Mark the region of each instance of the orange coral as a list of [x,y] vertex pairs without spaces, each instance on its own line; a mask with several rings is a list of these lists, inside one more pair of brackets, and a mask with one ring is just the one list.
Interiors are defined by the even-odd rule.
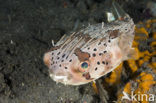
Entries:
[[120,77],[122,69],[123,63],[122,63],[113,71],[112,72],[110,76],[111,77],[106,78],[105,81],[111,85],[113,84],[117,84],[120,83]]
[[155,39],[156,41],[156,32],[153,32],[153,39]]
[[136,28],[135,31],[136,33],[141,34],[145,34],[147,38],[149,36],[148,33],[144,27],[140,27],[142,28]]
[[129,60],[127,61],[129,65],[131,70],[132,70],[133,73],[137,71],[138,69],[137,65],[136,64],[135,60]]
[[95,82],[94,83],[93,81],[92,86],[96,94],[98,94],[98,90]]
[[[150,45],[152,52],[150,52],[147,50],[141,52],[138,48],[139,44],[139,40],[147,40],[149,36],[147,30],[143,27],[140,28],[136,28],[136,35],[133,43],[133,47],[136,49],[138,54],[137,62],[137,64],[135,60],[129,60],[127,61],[130,68],[132,72],[132,73],[137,71],[142,65],[143,64],[146,62],[150,63],[148,64],[148,68],[149,67],[153,69],[154,73],[156,73],[156,62],[150,62],[150,60],[155,54],[156,56],[156,41],[150,42],[152,43]],[[137,76],[137,80],[135,77],[133,81],[134,81],[138,84],[138,88],[137,86],[134,93],[135,93],[138,94],[136,93],[142,94],[147,93],[154,84],[156,84],[156,80],[155,82],[153,75],[145,72],[142,72],[141,74]],[[129,94],[130,94],[132,87],[132,86],[131,82],[128,82],[124,87],[123,91]],[[152,24],[155,23],[156,23],[156,19],[152,20],[148,20],[145,24],[146,24],[146,28],[152,28]],[[122,96],[123,96],[122,92],[121,90],[118,96],[118,100],[120,100],[117,102],[121,103],[121,101],[120,101]],[[156,40],[156,32],[153,32],[152,35],[153,39],[155,39]],[[148,103],[145,99],[147,98],[143,98],[143,102],[142,100],[141,103]],[[145,23],[139,22],[141,23],[138,24],[142,25]],[[136,103],[136,101],[131,102],[134,103]]]
[[[137,93],[144,94],[149,94],[146,92],[148,92],[152,85],[156,84],[156,80],[155,82],[154,79],[152,75],[144,72],[140,74],[140,78],[141,77],[138,81],[137,79],[139,85],[138,86],[138,87],[135,91],[136,95]],[[143,99],[142,103],[148,103],[146,100],[146,98],[143,98]],[[148,96],[148,98],[149,98],[149,97]]]

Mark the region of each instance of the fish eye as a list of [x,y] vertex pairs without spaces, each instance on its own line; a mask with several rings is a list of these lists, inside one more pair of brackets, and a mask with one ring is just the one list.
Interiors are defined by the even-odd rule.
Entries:
[[82,72],[87,72],[89,68],[89,62],[87,61],[82,62],[80,64],[79,71]]
[[81,64],[81,68],[86,69],[88,68],[88,63],[86,62],[84,62]]

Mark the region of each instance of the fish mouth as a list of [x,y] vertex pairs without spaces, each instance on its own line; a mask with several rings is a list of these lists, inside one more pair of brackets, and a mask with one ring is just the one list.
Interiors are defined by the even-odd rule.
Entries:
[[117,20],[122,20],[125,16],[126,15],[128,14],[119,6],[119,4],[114,1],[110,0],[109,0],[105,3],[108,4],[109,8],[109,10],[105,10],[105,13],[107,21],[105,22],[111,22]]

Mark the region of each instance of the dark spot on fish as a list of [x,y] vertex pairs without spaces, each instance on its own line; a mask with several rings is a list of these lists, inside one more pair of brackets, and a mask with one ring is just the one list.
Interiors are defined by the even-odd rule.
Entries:
[[102,43],[100,42],[97,44],[100,45]]
[[81,62],[84,61],[89,60],[90,54],[86,52],[81,51],[80,48],[75,49],[75,53],[74,51],[75,54]]
[[68,56],[65,58],[68,59]]
[[120,35],[119,30],[112,30],[114,31],[109,31],[110,35],[109,38],[113,39],[119,36]]
[[59,52],[56,54],[59,55],[61,53]]
[[105,42],[104,45],[105,46],[107,46]]
[[57,60],[55,63],[57,64]]
[[96,47],[95,49],[94,47],[94,51],[97,51]]
[[91,47],[88,47],[88,51],[90,48]]
[[68,69],[66,66],[65,69]]
[[103,55],[101,54],[103,53],[99,53],[99,56]]
[[61,67],[61,63],[59,66]]
[[63,54],[62,57],[63,59],[65,56],[65,54]]
[[63,60],[60,62],[64,62],[64,60]]
[[95,55],[97,54],[93,53],[93,57],[97,56]]
[[102,61],[103,64],[105,64],[105,61]]
[[106,62],[106,65],[108,65],[108,62]]
[[90,55],[89,56],[90,58]]
[[105,54],[107,51],[104,51]]
[[53,52],[52,55],[54,54]]
[[111,40],[108,40],[108,42],[111,42]]
[[95,71],[98,69],[96,66]]
[[53,57],[50,59],[53,60]]
[[70,59],[69,62],[72,62],[72,59]]
[[59,59],[59,58],[60,57],[56,58]]
[[98,60],[97,64],[100,65],[100,62]]

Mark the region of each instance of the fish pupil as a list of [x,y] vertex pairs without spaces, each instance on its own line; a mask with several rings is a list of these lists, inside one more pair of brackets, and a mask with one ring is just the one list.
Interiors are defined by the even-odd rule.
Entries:
[[88,68],[88,63],[84,62],[81,64],[81,67],[85,69]]

